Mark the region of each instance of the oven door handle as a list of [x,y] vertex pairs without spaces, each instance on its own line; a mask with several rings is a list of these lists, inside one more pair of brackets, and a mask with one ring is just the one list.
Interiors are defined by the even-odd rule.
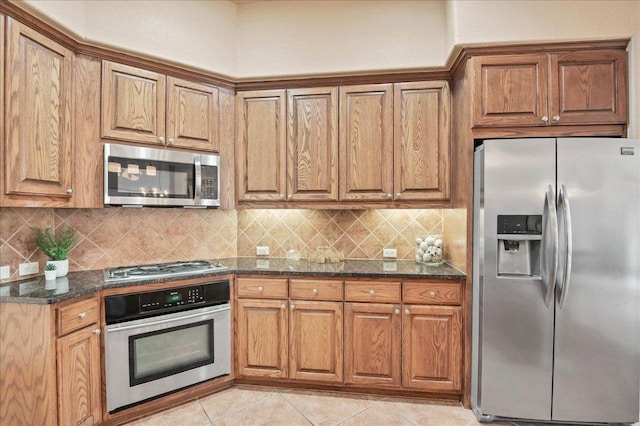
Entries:
[[210,316],[213,314],[229,310],[231,308],[229,306],[225,306],[211,311],[179,316],[172,318],[149,322],[142,324],[118,326],[110,326],[106,327],[106,333],[112,333],[134,329],[139,328],[145,328],[150,326],[166,324],[187,319],[206,316]]

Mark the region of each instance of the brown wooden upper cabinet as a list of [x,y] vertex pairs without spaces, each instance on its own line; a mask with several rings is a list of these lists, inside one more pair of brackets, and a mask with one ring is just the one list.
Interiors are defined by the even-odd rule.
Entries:
[[603,124],[622,124],[627,122],[627,74],[626,51],[621,49],[602,49],[568,52],[481,56],[472,58],[471,63],[474,70],[474,126],[498,127]]
[[219,126],[219,93],[216,87],[187,81],[146,70],[103,60],[102,81],[102,138],[164,146],[168,146],[218,152],[219,148],[218,130]]
[[394,85],[394,196],[396,200],[416,201],[439,200],[449,200],[450,193],[450,96],[448,83],[440,81],[431,82],[401,83]]
[[339,172],[340,199],[354,201],[380,201],[393,199],[393,84],[376,84],[372,85],[346,86],[340,88],[340,145]]
[[30,198],[31,205],[64,206],[70,202],[73,191],[73,160],[71,115],[72,111],[72,101],[71,90],[74,55],[71,51],[11,18],[7,18],[6,37],[6,102],[6,136],[3,161],[5,179],[1,206],[25,205],[24,199],[20,200],[20,196],[50,197],[45,199]]
[[237,142],[238,152],[237,176],[239,201],[343,202],[440,201],[449,199],[450,177],[449,157],[450,145],[450,98],[448,82],[428,82],[352,86],[239,92],[237,96]]

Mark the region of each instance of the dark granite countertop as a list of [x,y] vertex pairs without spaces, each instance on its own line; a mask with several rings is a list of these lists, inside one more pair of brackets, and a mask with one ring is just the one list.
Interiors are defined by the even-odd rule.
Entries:
[[[317,264],[306,261],[289,261],[283,258],[235,258],[215,259],[228,267],[229,269],[190,275],[189,278],[235,274],[281,275],[296,276],[319,276],[353,278],[434,279],[443,279],[458,280],[463,279],[467,276],[447,263],[439,265],[426,265],[404,260],[391,261],[373,260],[348,260],[338,263]],[[51,304],[93,293],[102,289],[128,287],[156,282],[176,281],[175,277],[160,279],[144,279],[114,283],[105,283],[103,270],[94,270],[90,271],[71,272],[66,276],[51,282],[45,281],[44,277],[0,284],[0,303],[5,302],[41,304]]]

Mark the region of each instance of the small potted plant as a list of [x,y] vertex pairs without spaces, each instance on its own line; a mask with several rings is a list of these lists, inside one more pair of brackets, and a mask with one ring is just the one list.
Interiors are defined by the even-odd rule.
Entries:
[[71,226],[60,233],[60,238],[56,237],[51,227],[44,230],[40,228],[33,228],[36,236],[36,244],[50,259],[46,265],[52,264],[56,266],[56,276],[61,277],[66,276],[68,272],[68,254],[75,244],[77,240],[76,232]]
[[57,268],[55,264],[49,263],[45,266],[44,270],[45,280],[48,281],[55,280],[56,278]]

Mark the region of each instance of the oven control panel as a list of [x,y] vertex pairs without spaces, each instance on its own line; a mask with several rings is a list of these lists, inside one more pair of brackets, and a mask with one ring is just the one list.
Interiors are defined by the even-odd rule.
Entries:
[[140,304],[140,312],[145,312],[160,309],[170,308],[185,305],[190,305],[204,302],[205,298],[205,293],[202,286],[178,288],[163,291],[159,291],[141,294],[139,298]]
[[105,315],[107,324],[111,324],[168,313],[227,303],[230,299],[230,288],[228,279],[223,281],[207,282],[198,285],[184,286],[144,292],[109,296],[105,298]]

